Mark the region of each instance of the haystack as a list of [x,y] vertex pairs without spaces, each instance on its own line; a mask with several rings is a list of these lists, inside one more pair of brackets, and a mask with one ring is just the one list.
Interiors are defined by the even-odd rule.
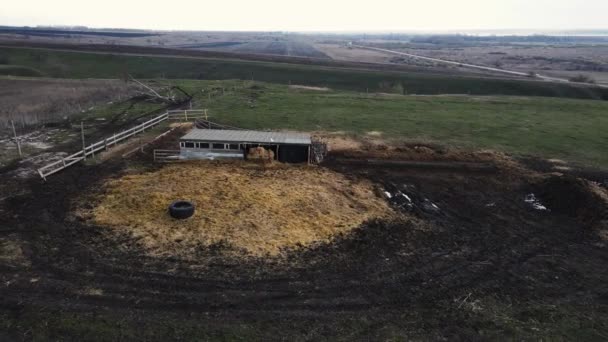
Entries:
[[[348,232],[368,220],[394,215],[387,203],[375,194],[373,186],[369,181],[350,179],[338,173],[318,167],[275,165],[269,168],[249,163],[192,162],[185,164],[173,164],[154,172],[126,176],[107,182],[91,215],[95,224],[108,227],[112,230],[131,233],[152,255],[175,255],[186,258],[194,256],[200,248],[219,243],[229,245],[235,250],[256,256],[280,254],[282,250],[319,242],[327,242],[339,234]],[[175,199],[183,199],[193,201],[197,208],[195,215],[187,220],[174,220],[167,214],[167,206]]]

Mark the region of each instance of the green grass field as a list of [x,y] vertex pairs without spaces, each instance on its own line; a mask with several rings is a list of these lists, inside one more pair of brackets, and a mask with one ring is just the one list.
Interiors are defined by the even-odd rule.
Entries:
[[[63,78],[115,78],[128,72],[138,78],[157,78],[162,76],[186,87],[196,96],[196,107],[209,108],[215,119],[234,125],[251,128],[282,128],[360,133],[379,131],[391,139],[424,140],[474,149],[488,148],[520,155],[532,155],[547,158],[559,158],[591,166],[608,167],[608,102],[588,99],[608,98],[608,90],[550,83],[420,74],[388,73],[263,62],[159,57],[144,57],[16,48],[1,48],[0,58],[5,64],[0,71],[20,70],[35,71],[45,76]],[[332,91],[290,90],[287,85],[298,84],[330,87]],[[150,106],[138,103],[124,119],[149,110]],[[99,108],[99,115],[111,117],[120,107]],[[471,96],[413,96],[412,94],[476,94]],[[232,89],[222,95],[221,88]],[[199,79],[219,79],[224,81],[197,80]],[[583,97],[587,100],[569,98]],[[256,82],[250,81],[252,74]]]
[[166,57],[144,57],[128,55],[117,55],[20,48],[0,48],[0,59],[7,65],[0,71],[0,75],[28,76],[33,72],[39,72],[42,76],[64,78],[117,78],[128,73],[137,78],[199,79],[208,80],[243,79],[286,84],[290,83],[332,87],[338,89],[358,91],[384,92],[404,94],[455,94],[540,96],[597,99],[608,100],[608,89],[533,81],[442,75],[434,75],[426,73],[414,73],[371,71],[340,69],[318,66],[266,62]]
[[43,75],[41,72],[33,68],[16,65],[0,65],[0,75],[10,75],[30,77],[39,77]]
[[[212,82],[202,81],[178,81],[195,95],[197,107],[209,108],[213,119],[232,125],[250,128],[291,129],[319,131],[342,131],[356,133],[380,131],[389,139],[424,140],[475,149],[493,149],[519,155],[532,155],[547,158],[559,158],[591,166],[608,167],[608,102],[600,101],[528,97],[486,96],[422,96],[380,95],[341,91],[294,90],[284,85],[235,81]],[[221,90],[222,86],[226,89],[223,96]]]

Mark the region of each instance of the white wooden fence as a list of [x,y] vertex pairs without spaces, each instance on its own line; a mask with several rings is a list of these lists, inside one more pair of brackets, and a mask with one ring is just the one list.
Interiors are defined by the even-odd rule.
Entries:
[[132,136],[143,132],[147,129],[152,127],[168,119],[170,113],[165,113],[163,114],[136,126],[90,145],[78,152],[36,170],[45,181],[48,176],[58,172],[76,163],[85,159],[89,155],[94,156],[95,153],[106,149]]
[[176,162],[180,161],[180,150],[166,150],[156,149],[153,151],[154,161],[157,162]]
[[152,127],[166,120],[185,121],[193,121],[199,119],[203,119],[208,120],[207,109],[202,109],[198,110],[172,110],[158,116],[141,124],[90,145],[78,152],[36,170],[45,181],[48,176],[58,172],[80,161],[84,160],[89,156],[94,156],[98,152],[107,149],[132,136],[143,132],[147,129]]
[[200,109],[194,110],[172,110],[167,112],[169,120],[186,121],[191,121],[201,119],[208,120],[207,109]]

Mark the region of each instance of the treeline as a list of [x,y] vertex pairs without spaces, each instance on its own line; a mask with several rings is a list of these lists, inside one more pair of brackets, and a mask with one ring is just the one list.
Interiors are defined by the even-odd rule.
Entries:
[[119,30],[97,30],[79,29],[81,30],[73,29],[55,29],[24,27],[16,27],[0,26],[0,34],[14,34],[34,36],[67,36],[78,35],[99,36],[121,38],[147,37],[152,36],[158,36],[158,33],[150,32],[127,32]]

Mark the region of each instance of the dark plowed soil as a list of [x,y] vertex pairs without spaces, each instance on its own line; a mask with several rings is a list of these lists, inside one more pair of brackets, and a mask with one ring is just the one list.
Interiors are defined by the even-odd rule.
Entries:
[[324,166],[357,177],[366,177],[378,183],[379,193],[406,194],[411,200],[390,202],[406,216],[402,220],[370,222],[333,242],[285,252],[283,257],[271,259],[225,256],[226,244],[201,249],[197,261],[143,256],[135,239],[110,233],[102,227],[92,228],[68,215],[73,201],[87,191],[97,191],[102,180],[119,175],[125,168],[124,162],[108,162],[95,167],[77,166],[50,178],[47,184],[34,179],[23,185],[31,189],[28,194],[7,199],[3,205],[7,214],[0,217],[3,238],[17,240],[31,266],[10,262],[0,267],[3,282],[0,303],[3,331],[7,339],[137,339],[160,340],[184,339],[307,340],[372,340],[393,338],[482,340],[499,338],[516,339],[602,339],[608,336],[608,272],[604,272],[608,259],[605,242],[578,217],[557,207],[548,190],[537,194],[550,210],[536,210],[523,200],[533,186],[541,190],[555,185],[531,182],[527,177],[500,169],[493,173],[483,173],[344,165],[332,161]]
[[608,220],[608,212],[604,203],[599,195],[589,190],[587,181],[569,175],[564,176],[551,176],[539,182],[533,186],[543,202],[555,211],[569,216],[578,218],[583,224],[591,228],[599,221]]

